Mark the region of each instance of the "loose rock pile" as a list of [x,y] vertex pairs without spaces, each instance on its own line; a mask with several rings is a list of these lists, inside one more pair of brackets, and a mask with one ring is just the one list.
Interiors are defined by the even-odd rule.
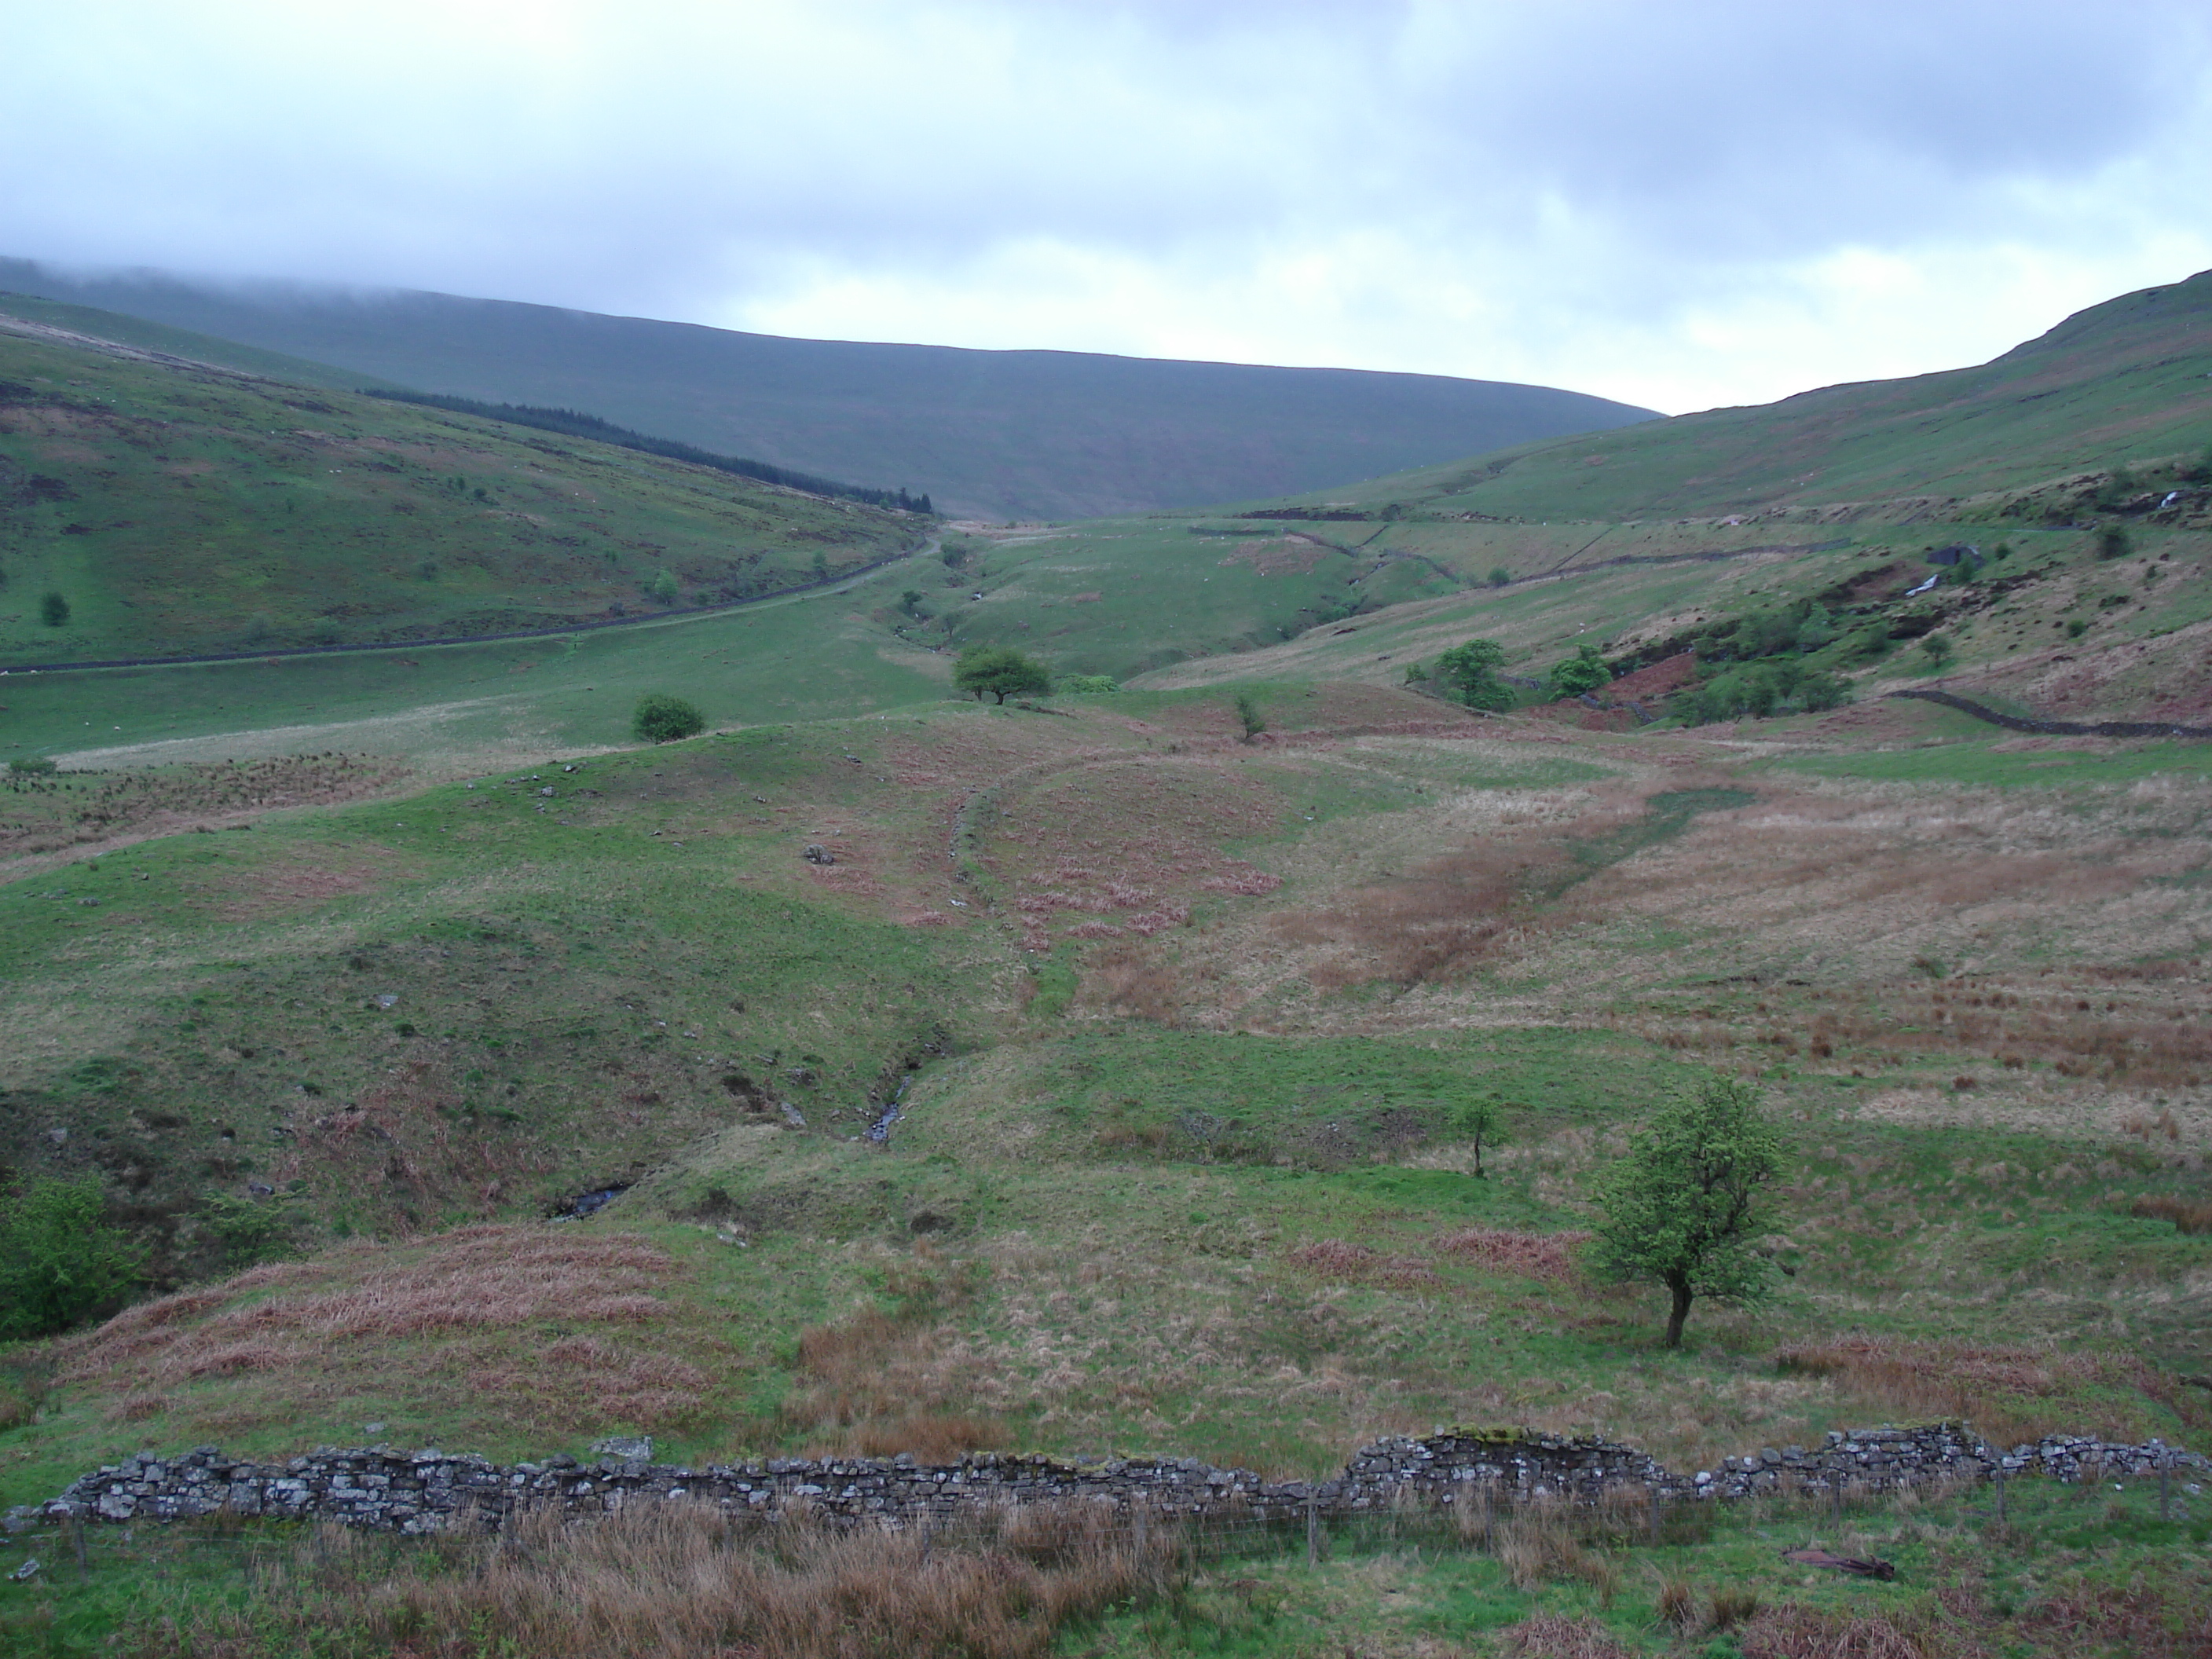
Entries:
[[1273,1522],[1342,1519],[1418,1504],[1443,1506],[1483,1495],[1509,1502],[1553,1497],[1591,1503],[1613,1487],[1656,1492],[1671,1500],[1735,1498],[1786,1492],[1881,1491],[1943,1479],[1983,1480],[1999,1468],[2072,1480],[2209,1466],[2206,1458],[2152,1442],[2139,1447],[2063,1436],[2006,1452],[1990,1447],[1960,1423],[1829,1433],[1823,1447],[1767,1449],[1687,1477],[1668,1471],[1640,1450],[1601,1439],[1551,1437],[1518,1430],[1445,1431],[1425,1439],[1392,1438],[1362,1448],[1341,1475],[1327,1482],[1269,1482],[1253,1474],[1185,1460],[1121,1459],[1075,1464],[1038,1456],[982,1454],[936,1467],[896,1459],[779,1460],[693,1468],[611,1455],[586,1464],[566,1455],[509,1466],[434,1449],[325,1449],[276,1464],[237,1460],[206,1446],[171,1459],[143,1455],[84,1476],[49,1503],[9,1512],[10,1529],[55,1520],[166,1520],[226,1512],[243,1516],[326,1518],[376,1530],[428,1534],[462,1521],[494,1527],[519,1511],[551,1507],[576,1514],[608,1513],[642,1501],[709,1504],[729,1514],[797,1515],[889,1528],[946,1523],[987,1507],[1087,1502],[1164,1521]]

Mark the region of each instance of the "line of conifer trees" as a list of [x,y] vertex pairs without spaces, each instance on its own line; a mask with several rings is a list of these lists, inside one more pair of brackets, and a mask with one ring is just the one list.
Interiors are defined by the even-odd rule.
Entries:
[[483,402],[458,396],[397,390],[364,390],[364,395],[450,410],[592,440],[701,465],[773,484],[888,508],[933,515],[933,507],[928,494],[912,495],[904,488],[889,490],[844,483],[751,459],[720,455],[678,441],[659,438],[616,425],[594,416],[567,409]]

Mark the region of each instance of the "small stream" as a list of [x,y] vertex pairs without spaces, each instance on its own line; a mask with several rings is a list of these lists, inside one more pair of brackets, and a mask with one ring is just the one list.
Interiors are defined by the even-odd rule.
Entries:
[[902,1100],[914,1075],[910,1073],[902,1077],[891,1098],[864,1134],[863,1139],[872,1143],[886,1144],[890,1138],[891,1127],[902,1115]]

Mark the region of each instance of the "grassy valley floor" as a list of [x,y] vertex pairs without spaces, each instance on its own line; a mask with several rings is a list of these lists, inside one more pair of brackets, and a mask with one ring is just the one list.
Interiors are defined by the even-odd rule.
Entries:
[[[1173,1453],[1291,1476],[1333,1471],[1364,1439],[1456,1422],[1514,1422],[1636,1441],[1680,1468],[1875,1421],[1962,1414],[2003,1440],[2063,1430],[2204,1444],[2212,1239],[2169,1218],[2203,1203],[2212,1098],[2203,1029],[2207,780],[2193,747],[2091,740],[2039,745],[1922,703],[1642,737],[1472,714],[1386,685],[1252,681],[1268,731],[1249,743],[1225,690],[1128,691],[1024,709],[921,701],[857,718],[756,726],[647,750],[541,747],[526,765],[410,781],[363,761],[107,774],[105,823],[79,783],[12,785],[19,878],[3,889],[8,1159],[26,1173],[96,1169],[154,1249],[162,1298],[10,1356],[0,1500],[27,1503],[128,1450],[213,1442],[243,1455],[377,1439],[532,1457],[640,1431],[678,1461],[790,1451]],[[1067,1651],[1486,1652],[1531,1614],[1595,1621],[1632,1648],[1681,1641],[1658,1612],[1664,1582],[1689,1582],[1706,1641],[1712,1591],[1743,1591],[1801,1634],[1848,1613],[1997,1650],[2069,1652],[2062,1603],[2113,1638],[2190,1607],[2201,1497],[2160,1523],[2135,1492],[2039,1493],[1999,1532],[1968,1493],[1850,1517],[1734,1515],[1665,1547],[1595,1535],[1534,1559],[1348,1538],[1331,1565],[1238,1561],[1068,1618]],[[1594,1176],[1654,1102],[1717,1073],[1756,1079],[1789,1148],[1769,1251],[1783,1274],[1761,1308],[1698,1307],[1682,1352],[1661,1349],[1656,1293],[1589,1282],[1577,1261]],[[242,1593],[236,1558],[140,1536],[81,1581],[0,1586],[6,1620],[67,1651],[133,1622],[118,1593],[157,1571],[210,1607]],[[1896,1556],[1897,1586],[1806,1585],[1774,1553],[1814,1536]],[[1492,1103],[1504,1132],[1476,1158],[1447,1112],[1470,1095]],[[622,1188],[589,1219],[547,1222],[580,1194]]]

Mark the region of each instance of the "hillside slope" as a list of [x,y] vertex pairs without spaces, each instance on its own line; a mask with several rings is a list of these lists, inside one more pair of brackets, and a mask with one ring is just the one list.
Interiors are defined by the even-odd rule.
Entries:
[[1981,366],[1903,379],[1827,386],[1765,405],[1717,410],[1559,441],[1526,445],[1329,494],[1374,508],[1395,501],[1438,511],[1531,520],[1652,518],[1737,514],[1912,495],[1951,498],[2029,487],[2055,475],[2203,447],[2212,437],[2212,271],[2173,285],[2125,295],[2069,317],[2047,332]]
[[573,407],[648,432],[812,472],[928,492],[943,509],[1003,520],[1087,516],[1313,490],[1507,445],[1646,420],[1652,411],[1557,389],[1438,376],[1153,360],[1058,351],[1002,351],[789,338],[431,293],[201,286],[154,272],[76,277],[24,260],[0,259],[0,288],[123,312],[435,391],[497,401]]
[[[629,449],[266,377],[281,362],[249,374],[184,358],[194,342],[165,336],[160,346],[104,345],[83,334],[100,319],[77,312],[70,328],[0,314],[0,664],[135,658],[465,635],[593,621],[776,592],[879,562],[923,543],[927,520],[778,488]],[[65,618],[45,609],[48,594],[62,596]]]

